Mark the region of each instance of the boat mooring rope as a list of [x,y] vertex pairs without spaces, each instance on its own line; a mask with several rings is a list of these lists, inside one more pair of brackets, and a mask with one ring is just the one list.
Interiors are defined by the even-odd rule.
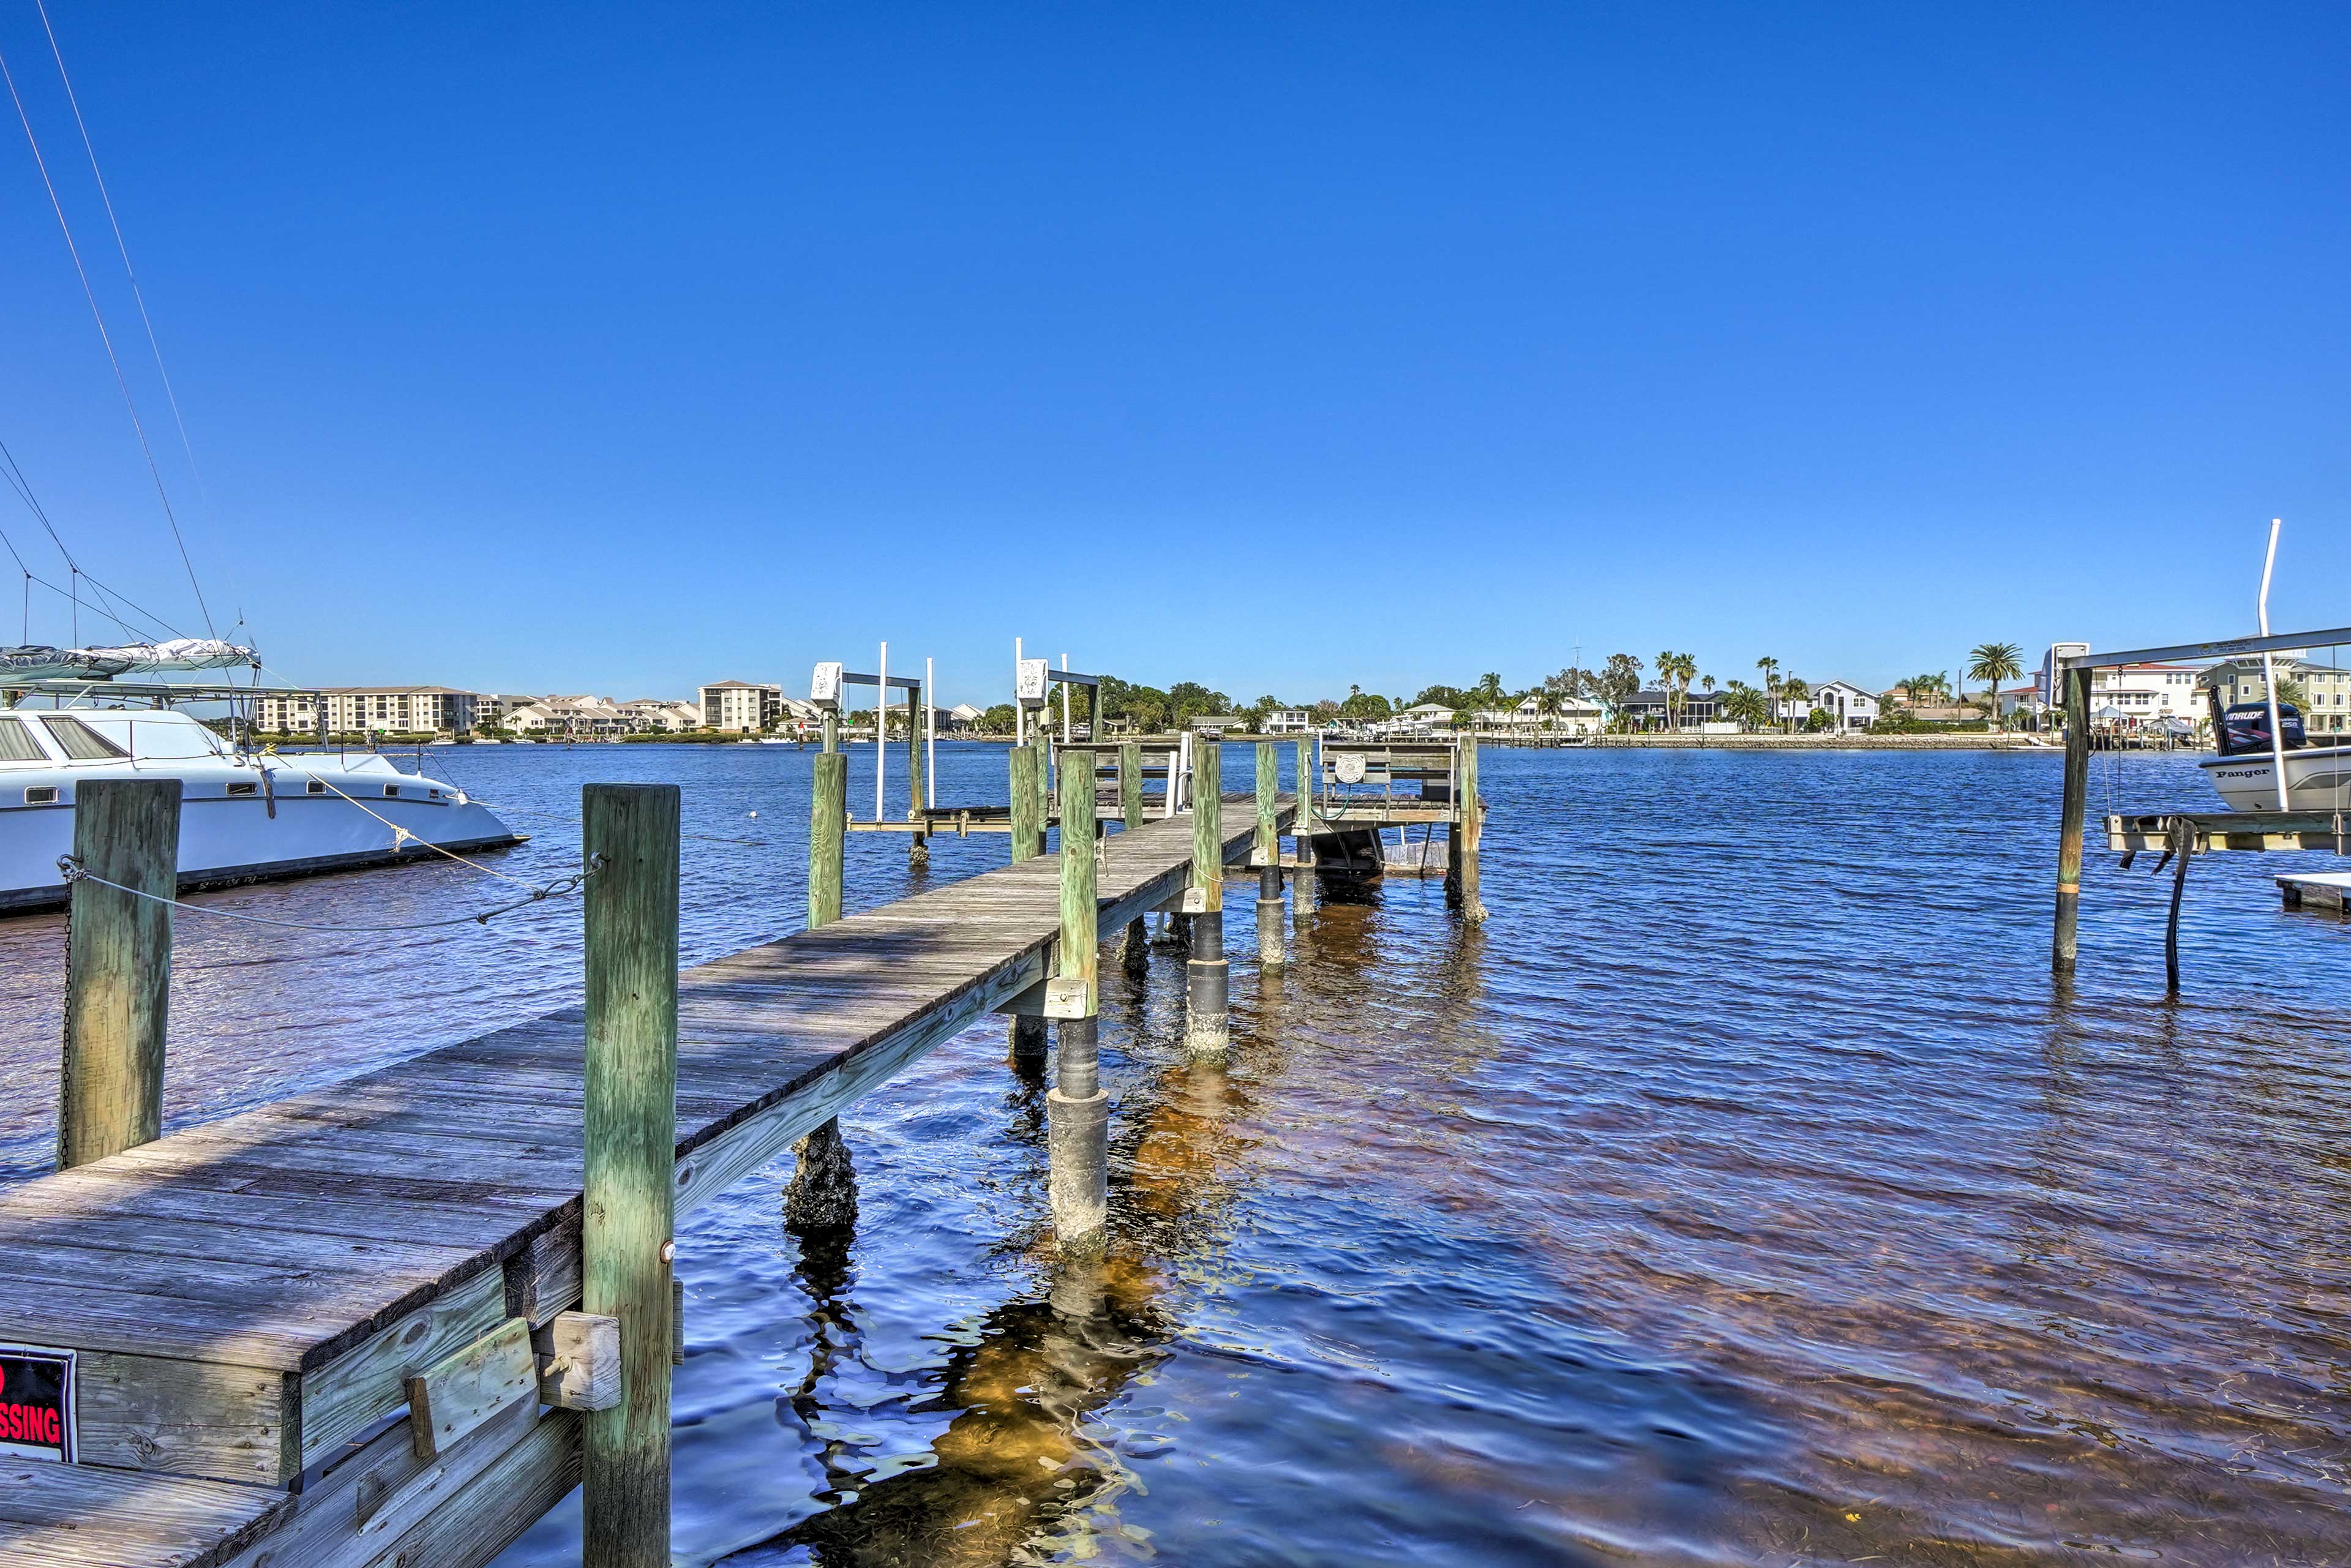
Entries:
[[105,879],[89,872],[73,855],[61,855],[57,861],[62,878],[68,885],[81,880],[154,902],[231,920],[285,928],[329,933],[380,934],[422,930],[471,924],[486,925],[492,918],[553,899],[574,894],[606,862],[598,852],[585,870],[536,887],[528,897],[473,914],[420,922],[392,925],[348,925],[293,921],[263,916],[153,894]]

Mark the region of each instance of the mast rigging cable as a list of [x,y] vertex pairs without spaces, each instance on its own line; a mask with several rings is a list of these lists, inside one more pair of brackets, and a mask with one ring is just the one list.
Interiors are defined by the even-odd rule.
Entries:
[[76,242],[25,105],[4,55],[0,53],[0,81],[5,84],[22,125],[111,367],[209,634],[215,631],[158,465]]

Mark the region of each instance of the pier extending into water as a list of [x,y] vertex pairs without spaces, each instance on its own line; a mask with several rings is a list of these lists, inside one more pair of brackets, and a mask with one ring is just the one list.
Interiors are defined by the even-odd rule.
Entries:
[[1476,916],[1476,745],[1461,743],[1428,807],[1318,799],[1311,740],[1299,745],[1306,797],[1280,790],[1273,743],[1257,742],[1254,789],[1225,793],[1216,744],[1180,749],[1160,773],[1176,800],[1145,798],[1140,746],[1122,746],[1106,798],[1096,750],[1013,750],[1012,863],[862,914],[842,914],[846,760],[829,727],[812,789],[809,929],[679,973],[679,794],[674,785],[589,786],[582,802],[586,1003],[229,1118],[159,1137],[172,895],[160,832],[129,833],[120,824],[170,819],[172,780],[120,782],[121,799],[80,819],[58,1173],[0,1194],[0,1236],[16,1286],[0,1301],[1,1400],[27,1400],[0,1490],[0,1548],[37,1568],[334,1568],[483,1563],[583,1482],[588,1563],[647,1568],[669,1562],[669,1371],[684,1341],[673,1267],[676,1218],[763,1167],[935,1046],[994,1012],[1013,1018],[1015,1059],[1058,1033],[1050,1138],[1051,1208],[1061,1246],[1096,1246],[1104,1220],[1109,1108],[1094,1060],[1100,937],[1134,942],[1154,911],[1189,927],[1186,1041],[1206,1055],[1228,1040],[1221,906],[1228,870],[1257,871],[1260,965],[1280,964],[1284,867],[1296,920],[1311,909],[1314,844],[1350,812],[1444,808]]

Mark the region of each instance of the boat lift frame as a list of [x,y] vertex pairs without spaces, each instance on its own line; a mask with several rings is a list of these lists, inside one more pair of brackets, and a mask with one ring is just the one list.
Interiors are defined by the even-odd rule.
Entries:
[[[2351,643],[2351,626],[2303,632],[2256,635],[2109,653],[2089,653],[2056,658],[2053,674],[2063,680],[2065,723],[2064,772],[2052,955],[2053,973],[2070,977],[2075,970],[2078,954],[2077,925],[2089,773],[2090,694],[2095,672],[2137,664],[2229,657]],[[2142,849],[2161,849],[2157,872],[2172,862],[2174,878],[2166,937],[2168,992],[2179,992],[2178,930],[2189,862],[2195,853],[2220,851],[2301,850],[2346,852],[2351,814],[2281,810],[2107,816],[2104,822],[2110,849],[2123,855],[2126,867]],[[2272,706],[2272,759],[2283,794],[2285,779],[2282,727],[2275,718],[2275,678],[2266,682]],[[2266,624],[2266,570],[2262,620]]]

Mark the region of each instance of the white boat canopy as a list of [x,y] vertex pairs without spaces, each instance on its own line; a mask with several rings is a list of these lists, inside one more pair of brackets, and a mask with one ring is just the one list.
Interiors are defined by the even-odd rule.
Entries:
[[214,639],[183,638],[156,643],[105,647],[62,649],[37,644],[0,649],[0,683],[11,684],[44,680],[110,680],[121,674],[260,667],[256,649]]

